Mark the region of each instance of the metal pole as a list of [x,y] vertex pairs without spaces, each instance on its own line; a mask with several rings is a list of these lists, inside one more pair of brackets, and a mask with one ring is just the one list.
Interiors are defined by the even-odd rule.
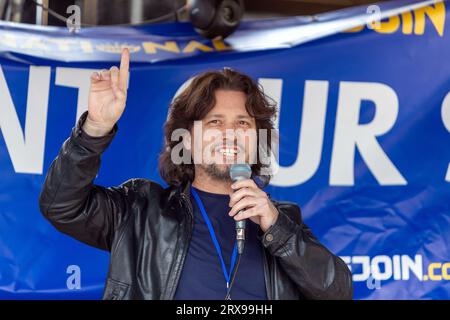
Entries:
[[98,17],[98,1],[96,0],[83,0],[82,12],[83,22],[84,23],[92,25],[97,25]]
[[[42,10],[42,17],[41,24],[44,25],[48,25],[48,10]],[[49,0],[41,0],[42,4],[45,8],[49,8]]]
[[48,8],[49,4],[49,0],[36,0],[36,2],[40,5],[36,5],[36,24],[39,25],[48,25],[48,11],[43,9],[42,5],[43,6],[46,8]]
[[131,2],[131,23],[133,24],[137,24],[142,22],[143,18],[143,0],[135,0]]

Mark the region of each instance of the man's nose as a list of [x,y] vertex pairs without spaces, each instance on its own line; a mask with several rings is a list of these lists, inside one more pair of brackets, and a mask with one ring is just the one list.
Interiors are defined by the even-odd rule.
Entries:
[[234,124],[230,124],[230,125],[223,126],[221,129],[223,139],[225,140],[229,140],[233,141],[236,140],[237,135],[236,130],[237,129],[235,125]]

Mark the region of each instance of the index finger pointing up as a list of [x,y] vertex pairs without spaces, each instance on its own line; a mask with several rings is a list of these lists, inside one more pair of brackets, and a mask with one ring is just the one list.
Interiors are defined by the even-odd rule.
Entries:
[[126,91],[127,89],[128,80],[129,74],[129,68],[130,56],[129,51],[126,47],[122,50],[120,66],[119,79],[119,83],[120,89]]

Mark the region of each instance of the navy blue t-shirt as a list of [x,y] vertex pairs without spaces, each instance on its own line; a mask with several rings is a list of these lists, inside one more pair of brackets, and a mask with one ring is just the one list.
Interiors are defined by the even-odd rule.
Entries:
[[[191,199],[194,209],[194,228],[187,255],[185,259],[176,293],[174,299],[179,300],[207,300],[212,299],[223,300],[227,292],[226,282],[218,255],[206,224],[195,200],[191,194]],[[247,223],[245,247],[231,292],[231,300],[267,300],[263,266],[262,244],[257,237],[259,226],[248,219]],[[215,232],[228,273],[236,237],[235,220],[227,214],[231,209],[228,204],[230,199],[228,195],[209,193],[195,188],[201,200]]]

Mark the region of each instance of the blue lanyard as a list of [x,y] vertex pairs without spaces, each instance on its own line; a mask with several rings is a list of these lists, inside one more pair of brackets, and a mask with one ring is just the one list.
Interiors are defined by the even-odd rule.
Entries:
[[226,282],[227,288],[228,290],[233,269],[236,261],[237,253],[237,247],[235,243],[232,255],[230,269],[227,273],[225,262],[224,262],[220,246],[216,237],[215,232],[208,216],[201,200],[198,194],[195,189],[191,187],[191,192],[198,205],[200,210],[209,230],[209,232],[217,252],[219,257]]

